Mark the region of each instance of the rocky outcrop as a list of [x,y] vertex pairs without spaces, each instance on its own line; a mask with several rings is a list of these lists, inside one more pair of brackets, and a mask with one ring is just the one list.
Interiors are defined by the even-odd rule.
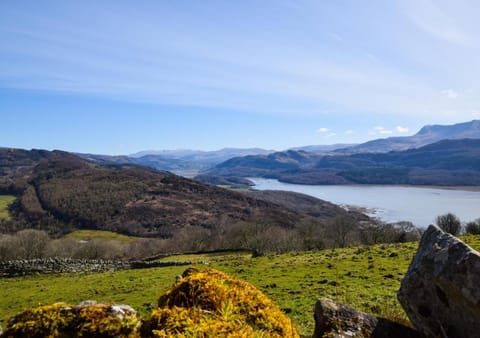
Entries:
[[104,260],[100,259],[94,260],[81,259],[59,258],[47,258],[43,259],[19,260],[0,261],[0,277],[10,277],[40,273],[67,273],[90,272],[101,272],[131,269],[138,269],[159,267],[172,266],[191,265],[191,262],[143,261],[126,261]]
[[328,337],[337,338],[349,337],[366,338],[381,338],[385,337],[394,338],[419,338],[424,336],[413,329],[383,318],[377,317],[361,312],[342,304],[336,303],[329,299],[321,299],[316,302],[314,315],[315,321],[315,331],[313,337],[316,338]]
[[417,252],[402,283],[398,294],[398,298],[415,327],[426,335],[433,337],[478,337],[480,330],[480,255],[466,244],[435,226],[431,225],[423,235]]

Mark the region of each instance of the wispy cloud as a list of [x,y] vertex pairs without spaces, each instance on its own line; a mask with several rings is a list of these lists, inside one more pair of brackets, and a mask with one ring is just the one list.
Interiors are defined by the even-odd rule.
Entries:
[[318,133],[326,133],[330,130],[328,128],[322,127],[320,128],[319,128],[315,131]]
[[447,90],[443,90],[442,93],[443,94],[448,98],[451,99],[456,99],[458,96],[458,92],[457,92],[452,89],[445,89]]
[[338,34],[332,32],[331,31],[328,35],[333,39],[339,42],[342,42],[343,40],[343,38]]
[[393,130],[387,129],[385,127],[381,126],[376,126],[372,128],[368,133],[370,136],[385,135],[390,135],[394,133]]
[[[461,18],[455,16],[459,9],[456,2],[451,2],[450,4],[443,2],[443,8],[439,1],[424,0],[420,1],[414,0],[408,0],[404,2],[409,6],[408,13],[413,22],[422,30],[434,37],[454,44],[466,46],[472,46],[475,40],[467,30],[462,27],[465,23],[465,12]],[[463,9],[472,10],[472,8],[468,9],[468,5]]]
[[409,132],[409,128],[404,127],[400,126],[398,126],[395,128],[396,132],[403,134],[403,133],[407,133]]

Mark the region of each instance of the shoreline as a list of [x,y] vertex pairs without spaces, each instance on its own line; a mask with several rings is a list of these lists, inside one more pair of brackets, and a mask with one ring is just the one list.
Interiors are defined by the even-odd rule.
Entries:
[[[467,191],[480,192],[480,186],[447,186],[425,185],[415,185],[401,184],[397,185],[393,184],[347,184],[343,185],[328,185],[331,186],[339,186],[362,187],[397,187],[412,188],[429,189],[450,190]],[[317,185],[305,185],[308,186],[319,186]],[[291,184],[289,183],[278,181],[282,183]]]
[[[307,184],[293,183],[281,181],[277,179],[272,178],[271,180],[275,180],[282,184],[286,184],[303,186],[312,187],[318,186],[322,186],[353,187],[396,187],[413,188],[428,189],[451,190],[479,192],[480,192],[480,186],[449,186],[427,185],[399,184]],[[265,179],[267,178],[257,177],[253,178],[249,177],[248,179],[255,183],[255,179]],[[255,185],[251,188],[253,188],[257,185]]]

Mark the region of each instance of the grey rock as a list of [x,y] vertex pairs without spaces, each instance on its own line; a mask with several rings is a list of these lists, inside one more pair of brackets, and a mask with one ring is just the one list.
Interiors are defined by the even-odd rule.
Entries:
[[417,252],[402,282],[398,295],[399,300],[415,327],[427,336],[436,337],[479,337],[480,333],[480,255],[463,242],[435,226],[431,225],[423,235]]
[[419,338],[424,336],[421,333],[413,329],[391,321],[362,312],[356,310],[348,306],[333,302],[332,300],[323,298],[317,301],[315,308],[315,329],[313,338],[320,338],[324,337],[341,338],[351,337],[362,338],[382,338],[386,337],[395,338]]

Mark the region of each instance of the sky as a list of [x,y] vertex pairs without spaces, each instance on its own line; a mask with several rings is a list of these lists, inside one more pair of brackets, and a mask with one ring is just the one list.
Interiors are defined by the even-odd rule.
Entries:
[[77,152],[105,154],[129,154],[148,149],[188,149],[213,150],[228,147],[246,148],[255,147],[279,150],[305,145],[363,142],[375,138],[413,135],[425,124],[451,124],[480,118],[480,2],[475,0],[390,0],[291,0],[218,0],[104,0],[100,1],[28,0],[16,1],[0,0],[0,147],[59,149]]

